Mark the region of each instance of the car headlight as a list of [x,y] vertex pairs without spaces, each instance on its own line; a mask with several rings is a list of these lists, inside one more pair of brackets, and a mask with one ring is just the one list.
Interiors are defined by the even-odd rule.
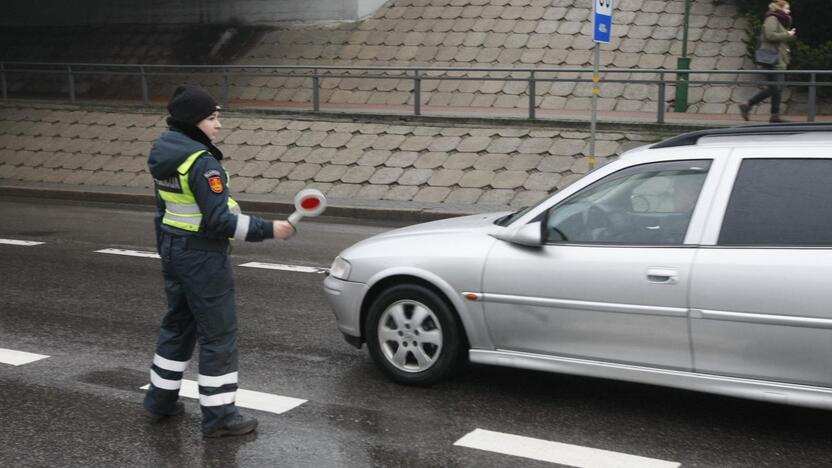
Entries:
[[351,264],[347,261],[339,256],[336,256],[330,268],[329,274],[334,277],[343,280],[348,280],[350,274],[351,268]]

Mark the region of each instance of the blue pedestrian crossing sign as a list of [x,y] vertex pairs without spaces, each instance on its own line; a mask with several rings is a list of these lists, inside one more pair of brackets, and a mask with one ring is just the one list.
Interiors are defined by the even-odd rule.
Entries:
[[612,24],[612,4],[613,0],[594,0],[593,17],[593,41],[600,43],[610,43]]

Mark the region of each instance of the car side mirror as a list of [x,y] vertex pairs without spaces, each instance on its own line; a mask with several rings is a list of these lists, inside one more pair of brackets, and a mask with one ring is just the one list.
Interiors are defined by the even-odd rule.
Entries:
[[542,224],[536,221],[524,225],[516,229],[507,230],[504,232],[499,232],[493,235],[496,238],[510,243],[527,246],[538,247],[542,245]]

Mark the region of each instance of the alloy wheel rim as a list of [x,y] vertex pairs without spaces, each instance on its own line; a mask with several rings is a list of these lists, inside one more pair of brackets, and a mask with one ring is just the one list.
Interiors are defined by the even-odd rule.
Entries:
[[443,335],[440,323],[435,313],[422,303],[412,300],[401,300],[389,305],[382,314],[378,324],[378,342],[383,353],[388,362],[399,370],[410,373],[422,372],[433,366],[441,355]]

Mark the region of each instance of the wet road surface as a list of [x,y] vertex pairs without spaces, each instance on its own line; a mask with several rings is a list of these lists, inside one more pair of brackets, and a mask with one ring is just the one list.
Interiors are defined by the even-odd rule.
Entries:
[[[398,466],[441,467],[562,466],[555,463],[455,445],[461,438],[478,429],[644,458],[664,466],[737,467],[832,466],[832,413],[634,384],[510,369],[472,366],[456,379],[430,388],[409,388],[387,381],[374,366],[365,350],[356,350],[343,341],[321,290],[323,274],[239,267],[251,261],[326,268],[339,251],[353,242],[395,226],[351,224],[336,220],[304,222],[298,235],[288,242],[236,245],[231,256],[235,266],[239,325],[240,388],[307,401],[281,414],[243,409],[261,420],[257,434],[236,438],[202,439],[197,400],[185,399],[186,414],[157,424],[145,420],[141,403],[164,300],[158,259],[96,253],[100,249],[154,250],[151,210],[114,205],[85,206],[57,201],[0,199],[0,238],[44,242],[33,246],[0,244],[3,265],[0,313],[0,348],[49,356],[18,366],[0,363],[0,466],[131,466],[250,467],[269,466],[330,467]],[[193,361],[184,378],[196,381],[196,367]]]

